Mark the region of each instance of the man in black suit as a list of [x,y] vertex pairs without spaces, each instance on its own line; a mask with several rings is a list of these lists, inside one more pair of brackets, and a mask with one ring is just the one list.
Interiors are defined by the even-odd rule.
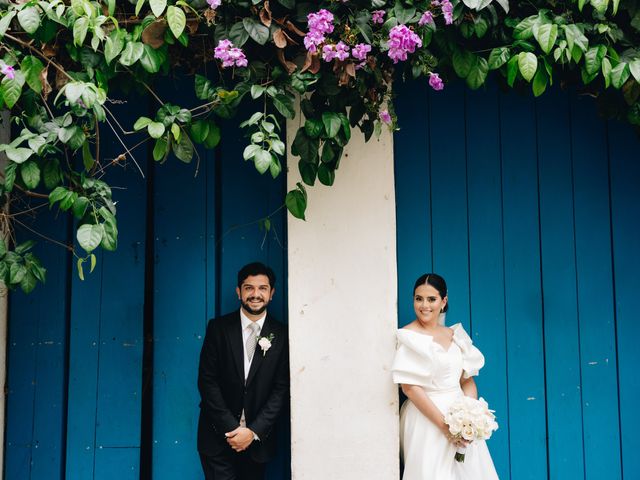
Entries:
[[275,455],[276,439],[274,427],[280,413],[287,409],[289,397],[288,337],[286,327],[268,315],[266,309],[274,294],[275,275],[269,266],[259,263],[250,263],[239,271],[236,291],[241,305],[240,310],[209,321],[200,357],[198,384],[201,397],[198,431],[198,449],[206,480],[259,480],[264,478],[265,464]]

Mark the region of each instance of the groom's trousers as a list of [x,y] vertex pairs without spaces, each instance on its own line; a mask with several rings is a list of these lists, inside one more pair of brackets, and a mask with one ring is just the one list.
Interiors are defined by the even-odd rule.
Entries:
[[200,458],[205,476],[205,480],[263,480],[266,464],[254,461],[247,451],[237,453],[229,449],[229,452],[222,453],[215,456],[205,455],[200,452]]

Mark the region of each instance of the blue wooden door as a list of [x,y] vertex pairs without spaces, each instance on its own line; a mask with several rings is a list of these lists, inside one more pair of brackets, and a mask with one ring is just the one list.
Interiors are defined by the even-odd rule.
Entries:
[[[138,149],[125,161],[110,169],[107,177],[119,206],[119,247],[115,253],[99,253],[96,269],[81,282],[75,271],[75,260],[64,248],[41,241],[37,251],[48,267],[48,283],[27,296],[17,292],[11,296],[7,444],[5,473],[7,479],[150,479],[203,478],[195,444],[199,397],[196,385],[198,358],[208,319],[237,308],[235,286],[237,269],[254,259],[272,265],[278,277],[276,295],[270,311],[286,323],[286,241],[284,208],[278,210],[284,197],[284,175],[276,181],[258,174],[252,164],[242,161],[243,133],[235,123],[224,124],[222,144],[214,152],[199,150],[199,158],[187,166],[172,157],[163,165],[154,163],[148,149]],[[37,225],[41,233],[67,244],[72,242],[72,232],[66,222],[42,221],[49,213],[42,209],[41,215],[24,224],[31,228]],[[280,454],[268,467],[270,480],[290,478],[288,424],[283,420]],[[128,129],[140,113],[140,98],[123,96],[124,104],[109,105],[120,123]],[[164,100],[180,97],[175,103],[190,102],[189,95],[180,90],[184,79],[161,86]],[[105,163],[123,152],[119,140],[102,131]],[[261,230],[259,220],[273,213],[270,231]],[[18,233],[24,238],[30,234],[26,228]],[[149,105],[150,117],[156,107]]]
[[554,91],[536,100],[528,96],[500,93],[495,85],[473,93],[454,83],[441,92],[429,91],[428,85],[415,82],[401,89],[396,105],[402,128],[395,136],[399,302],[399,322],[401,326],[414,319],[411,299],[413,280],[428,270],[443,274],[449,283],[449,324],[461,321],[488,360],[478,379],[480,392],[497,412],[500,428],[488,443],[501,479],[527,480],[580,478],[591,479],[639,478],[640,466],[632,437],[640,422],[634,414],[634,400],[640,393],[640,382],[632,370],[640,360],[640,352],[633,346],[639,330],[632,310],[633,292],[638,290],[640,223],[640,163],[637,154],[640,143],[626,124],[606,123],[598,117],[592,99]]

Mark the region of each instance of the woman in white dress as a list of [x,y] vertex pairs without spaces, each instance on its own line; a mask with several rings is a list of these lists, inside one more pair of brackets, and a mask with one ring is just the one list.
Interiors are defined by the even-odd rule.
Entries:
[[[463,395],[477,398],[477,388],[473,378],[484,364],[484,357],[459,323],[448,327],[444,326],[444,315],[448,308],[447,286],[444,279],[436,274],[425,274],[416,281],[414,288],[414,307],[416,319],[397,332],[398,346],[392,369],[393,380],[400,385],[408,400],[402,405],[400,420],[401,449],[404,465],[403,480],[494,480],[498,479],[489,451],[484,441],[463,442],[452,439],[444,420],[444,415],[453,401]],[[466,447],[465,462],[458,462],[454,459],[457,447]]]

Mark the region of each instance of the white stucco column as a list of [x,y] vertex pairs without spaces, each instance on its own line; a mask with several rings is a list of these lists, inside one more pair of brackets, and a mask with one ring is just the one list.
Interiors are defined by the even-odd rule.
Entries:
[[[367,145],[359,131],[354,130],[352,138],[343,156],[334,186],[326,187],[321,184],[308,188],[307,222],[288,217],[288,289],[291,362],[292,475],[294,480],[393,480],[398,478],[398,404],[397,387],[392,384],[390,370],[394,352],[397,317],[395,204],[392,135],[385,130],[379,141],[373,139]],[[290,155],[288,181],[291,190],[299,180],[298,158]],[[300,114],[286,126],[288,138],[293,139],[302,119]]]

